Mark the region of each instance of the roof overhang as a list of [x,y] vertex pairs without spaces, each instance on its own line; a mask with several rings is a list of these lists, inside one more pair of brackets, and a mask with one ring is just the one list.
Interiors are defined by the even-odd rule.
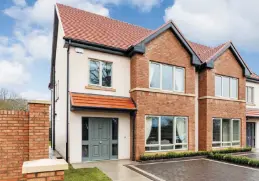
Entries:
[[247,108],[246,113],[246,117],[249,118],[259,118],[259,109],[249,108]]
[[248,77],[249,76],[251,75],[251,72],[246,64],[240,55],[235,47],[232,42],[230,42],[228,43],[214,55],[211,59],[206,62],[203,63],[201,67],[202,68],[208,68],[212,69],[214,68],[214,64],[217,59],[224,53],[229,49],[230,49],[233,54],[241,67],[243,71],[244,76]]

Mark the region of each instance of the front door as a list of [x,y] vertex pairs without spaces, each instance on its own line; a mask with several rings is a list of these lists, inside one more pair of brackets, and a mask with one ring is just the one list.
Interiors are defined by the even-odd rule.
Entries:
[[246,125],[247,142],[247,146],[251,147],[255,147],[255,123],[253,122],[247,122]]
[[90,118],[90,130],[91,128],[90,134],[91,132],[90,139],[90,156],[91,160],[106,160],[110,159],[110,121],[104,118]]

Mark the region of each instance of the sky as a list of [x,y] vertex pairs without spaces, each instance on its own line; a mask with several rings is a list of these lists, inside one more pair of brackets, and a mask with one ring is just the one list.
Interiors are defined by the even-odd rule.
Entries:
[[259,5],[259,0],[250,0],[249,2],[241,0],[163,0],[1,0],[0,9],[0,20],[1,24],[0,33],[0,88],[7,88],[28,99],[50,100],[50,93],[48,86],[50,75],[50,65],[52,38],[52,32],[54,9],[54,4],[57,2],[92,12],[98,14],[152,29],[157,28],[169,20],[173,20],[186,38],[192,41],[210,46],[215,46],[231,40],[237,48],[243,58],[253,72],[259,74],[259,13],[258,9]]

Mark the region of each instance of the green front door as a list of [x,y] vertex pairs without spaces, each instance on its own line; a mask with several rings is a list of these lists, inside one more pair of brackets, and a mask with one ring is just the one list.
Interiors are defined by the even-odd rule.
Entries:
[[90,159],[93,160],[106,160],[110,159],[110,120],[108,120],[104,118],[90,118],[90,142]]

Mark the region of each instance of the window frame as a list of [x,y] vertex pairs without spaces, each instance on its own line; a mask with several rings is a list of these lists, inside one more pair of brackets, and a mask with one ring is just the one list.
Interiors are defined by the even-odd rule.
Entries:
[[[145,152],[161,152],[172,151],[177,151],[188,150],[189,140],[189,133],[188,135],[189,129],[189,118],[186,116],[162,116],[150,115],[146,115],[145,118],[145,125],[144,123],[145,132],[146,134],[146,121],[148,117],[157,118],[158,118],[158,144],[147,144],[146,142],[147,138],[145,133]],[[161,117],[173,117],[173,144],[161,144]],[[187,133],[186,131],[187,140],[186,138],[186,143],[176,143],[176,118],[185,118],[186,123],[187,122],[186,127]],[[167,149],[163,150],[160,148],[164,146],[173,146],[173,149]],[[146,147],[158,147],[158,150],[146,150]],[[186,148],[179,149],[175,149],[176,146],[178,146],[181,145],[186,146]]]
[[[185,93],[185,88],[186,78],[185,80],[186,75],[185,68],[183,67],[167,64],[157,62],[153,61],[149,61],[149,88],[152,89],[160,90],[165,91],[181,93]],[[163,88],[163,66],[170,66],[172,69],[172,90],[164,89]],[[159,86],[160,87],[152,87],[151,84],[151,79],[150,74],[151,66],[152,64],[156,64],[159,65],[160,70],[159,81],[160,79]],[[175,73],[176,68],[184,70],[183,71],[183,90],[181,91],[177,91],[175,88],[175,82],[176,78]]]
[[[240,147],[241,145],[241,119],[237,119],[235,118],[231,119],[227,118],[218,118],[214,117],[213,119],[212,117],[212,148],[219,148],[236,147]],[[230,137],[231,141],[225,142],[223,142],[222,138],[223,134],[221,133],[223,133],[222,128],[222,123],[223,119],[226,119],[230,120]],[[213,141],[213,121],[216,120],[220,120],[220,141]],[[233,122],[234,120],[238,120],[239,122],[239,140],[233,140]],[[220,146],[213,146],[213,144],[220,144]],[[231,144],[228,146],[223,146],[223,144]],[[237,145],[233,145],[233,143],[240,143]]]
[[[239,79],[234,77],[227,76],[216,74],[214,80],[214,86],[215,86],[214,90],[214,94],[216,97],[225,98],[229,99],[238,100],[239,94]],[[229,97],[225,96],[223,96],[224,87],[223,84],[223,78],[228,78],[229,86]],[[221,95],[217,95],[216,92],[217,87],[216,86],[216,78],[219,77],[220,77],[221,83]],[[232,94],[232,87],[233,89],[232,85],[231,80],[236,80],[237,83],[236,88],[236,97],[233,97]]]
[[[249,104],[254,104],[254,87],[250,86],[246,86],[246,103]],[[248,101],[248,89],[251,89],[251,102]]]
[[[89,61],[89,76],[88,81],[89,79],[89,85],[93,86],[97,86],[106,88],[112,88],[113,86],[113,62],[101,60],[94,59],[90,58]],[[108,86],[103,86],[102,83],[102,73],[103,75],[102,71],[103,67],[102,63],[110,63],[111,65],[111,85],[110,87]],[[99,84],[95,84],[91,83],[91,75],[90,73],[91,61],[99,62]]]

